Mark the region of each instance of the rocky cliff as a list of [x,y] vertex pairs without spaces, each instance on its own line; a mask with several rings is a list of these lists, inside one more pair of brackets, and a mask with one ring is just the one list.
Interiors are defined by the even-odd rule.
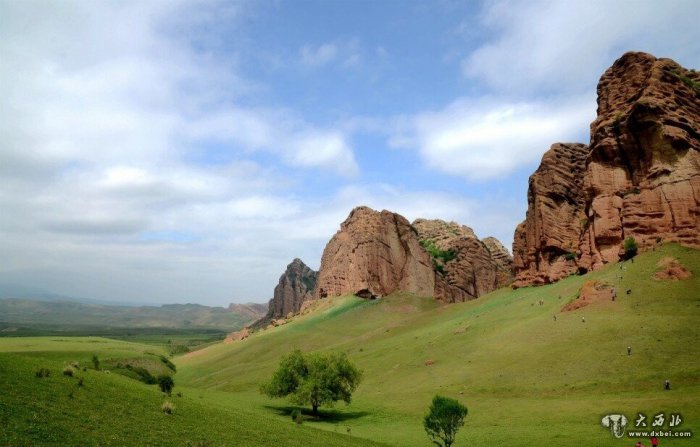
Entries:
[[297,258],[290,263],[280,278],[278,284],[275,288],[273,297],[269,302],[267,315],[264,318],[255,323],[255,327],[262,327],[273,320],[286,317],[289,314],[295,314],[299,312],[304,302],[313,298],[313,292],[316,285],[317,277],[318,273],[305,265],[301,260]]
[[528,193],[528,208],[525,221],[516,228],[513,244],[514,268],[517,274],[515,286],[552,283],[577,271],[577,255],[580,237],[585,220],[585,198],[583,186],[586,158],[588,154],[588,146],[581,144],[554,144],[544,155],[539,167],[529,180]]
[[[700,249],[700,91],[700,73],[686,69],[669,59],[658,59],[646,53],[626,53],[603,74],[598,85],[598,114],[591,126],[591,140],[587,151],[583,145],[555,145],[543,158],[542,164],[531,178],[528,194],[529,207],[525,222],[518,226],[514,239],[514,263],[516,271],[516,286],[551,282],[576,270],[587,271],[621,259],[623,240],[633,236],[642,251],[659,242],[673,241]],[[568,175],[566,167],[582,170],[580,175]]]
[[452,222],[438,220],[416,219],[412,225],[416,230],[421,243],[431,256],[434,267],[448,284],[459,289],[470,299],[478,297],[510,282],[512,278],[512,259],[507,251],[497,239],[489,237],[489,244],[479,240],[471,228]]
[[512,278],[511,267],[512,261],[508,252],[497,240],[490,238],[488,244],[479,240],[469,227],[437,220],[418,219],[412,225],[401,215],[387,211],[378,212],[366,207],[359,207],[354,209],[324,250],[315,297],[320,298],[352,293],[367,297],[385,295],[400,290],[426,296],[433,296],[448,302],[463,301],[475,298],[508,283]]
[[513,258],[511,254],[501,242],[496,237],[487,237],[481,240],[489,251],[492,259],[495,261],[498,269],[498,277],[497,282],[499,288],[512,282],[514,277],[513,262]]
[[317,298],[353,293],[368,296],[383,296],[399,290],[425,296],[434,296],[449,302],[466,300],[470,297],[466,292],[449,284],[434,270],[430,255],[420,244],[417,232],[403,216],[385,210],[378,212],[366,207],[356,207],[341,225],[340,229],[327,244],[323,254],[315,294]]

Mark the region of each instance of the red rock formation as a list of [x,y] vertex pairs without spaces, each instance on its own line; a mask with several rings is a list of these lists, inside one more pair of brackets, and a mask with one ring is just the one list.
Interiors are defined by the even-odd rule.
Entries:
[[588,149],[584,144],[554,144],[544,155],[538,170],[529,178],[528,197],[528,207],[526,220],[519,225],[515,232],[513,246],[514,266],[516,273],[515,286],[550,283],[567,276],[577,270],[576,258],[582,227],[585,223],[583,184],[583,176]]
[[482,241],[490,253],[492,259],[495,261],[498,268],[497,285],[501,287],[510,283],[513,281],[513,257],[503,244],[496,237],[485,237]]
[[433,254],[439,256],[433,256],[434,267],[443,276],[447,283],[462,290],[469,299],[474,299],[508,283],[512,278],[511,268],[508,264],[513,264],[507,251],[497,239],[491,237],[489,242],[494,250],[494,254],[489,250],[489,246],[478,239],[471,228],[452,222],[447,222],[440,220],[417,219],[412,224],[415,229],[422,244]]
[[423,296],[432,296],[449,301],[463,301],[470,296],[445,282],[433,269],[430,255],[421,247],[416,231],[404,217],[386,210],[378,212],[366,207],[356,207],[341,225],[340,229],[329,242],[324,250],[315,293],[316,298],[354,293],[366,290],[376,296],[383,296],[399,290]]
[[700,249],[700,96],[700,73],[687,70],[670,59],[658,59],[646,53],[626,53],[605,72],[598,85],[598,116],[591,126],[591,141],[582,173],[567,173],[567,169],[581,167],[578,150],[570,158],[552,159],[557,153],[566,154],[565,145],[556,145],[546,154],[540,167],[531,178],[528,196],[529,207],[526,219],[516,230],[514,244],[515,285],[539,284],[554,281],[576,270],[587,271],[621,259],[624,239],[634,237],[642,251],[660,241],[672,241]]
[[298,313],[301,309],[304,302],[312,299],[317,277],[317,273],[304,264],[301,260],[297,258],[292,261],[281,276],[278,284],[274,290],[274,296],[269,302],[269,308],[266,316],[256,322],[253,326],[254,328],[264,327],[269,323],[277,319],[282,319],[289,315]]
[[598,85],[598,117],[591,125],[591,151],[588,159],[585,180],[587,226],[582,238],[579,265],[586,269],[594,269],[606,263],[618,261],[622,255],[621,244],[626,237],[634,237],[642,250],[657,243],[657,239],[700,248],[700,117],[700,73],[688,71],[670,59],[658,59],[646,53],[627,53],[605,72]]

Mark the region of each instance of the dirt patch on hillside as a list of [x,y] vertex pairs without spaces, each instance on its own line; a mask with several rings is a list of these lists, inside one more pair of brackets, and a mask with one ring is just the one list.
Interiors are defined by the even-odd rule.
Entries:
[[611,301],[616,292],[615,288],[611,284],[601,281],[587,281],[581,288],[577,299],[565,305],[561,310],[562,312],[573,311],[597,302]]
[[241,341],[245,339],[250,336],[251,332],[249,328],[246,327],[242,329],[242,330],[234,332],[228,334],[224,341],[225,344],[229,344],[233,342],[234,341]]
[[654,279],[659,280],[684,280],[692,277],[692,273],[675,258],[668,256],[660,260],[657,265],[660,269],[653,276]]

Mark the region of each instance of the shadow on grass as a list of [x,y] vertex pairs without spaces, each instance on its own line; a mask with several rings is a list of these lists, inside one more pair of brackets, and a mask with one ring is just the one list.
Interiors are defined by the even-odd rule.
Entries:
[[311,408],[307,408],[287,405],[288,406],[283,406],[265,405],[264,408],[271,410],[278,415],[285,416],[290,416],[293,410],[300,410],[303,415],[308,419],[312,419],[317,422],[337,423],[361,418],[370,414],[371,413],[365,411],[347,412],[334,409],[318,409],[318,418],[314,418]]

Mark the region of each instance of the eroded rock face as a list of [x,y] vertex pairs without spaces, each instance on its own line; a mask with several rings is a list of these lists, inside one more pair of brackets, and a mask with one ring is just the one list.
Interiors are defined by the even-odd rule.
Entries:
[[440,220],[417,219],[412,225],[416,229],[419,239],[429,252],[433,252],[433,264],[437,271],[449,285],[458,288],[467,299],[474,299],[508,283],[512,278],[511,269],[512,261],[506,249],[494,238],[490,238],[490,243],[495,253],[492,253],[487,244],[479,240],[471,228],[452,222],[447,222]]
[[356,207],[341,225],[340,229],[329,242],[324,250],[315,293],[315,298],[321,298],[359,292],[366,295],[384,296],[399,290],[423,296],[432,296],[449,302],[460,301],[470,298],[465,292],[452,286],[434,271],[430,256],[420,244],[417,232],[403,216],[384,210],[379,212],[366,207]]
[[646,53],[627,53],[605,72],[598,85],[598,117],[591,125],[591,147],[584,182],[588,223],[582,236],[580,265],[587,269],[594,269],[606,263],[618,261],[622,254],[622,240],[634,236],[642,250],[664,240],[700,248],[700,121],[700,73],[688,71],[670,59],[658,59]]
[[516,286],[552,282],[575,271],[588,271],[622,259],[624,238],[634,237],[642,251],[660,242],[676,242],[700,249],[700,91],[700,73],[685,69],[670,59],[658,59],[646,53],[626,53],[605,72],[598,85],[598,116],[591,126],[591,142],[587,151],[583,145],[554,145],[544,157],[542,163],[530,180],[527,218],[516,230],[514,240],[514,265],[516,272]]
[[277,319],[284,319],[287,315],[298,313],[301,309],[304,302],[313,298],[313,292],[315,287],[318,274],[307,266],[298,258],[292,261],[281,276],[278,284],[274,290],[274,296],[269,302],[269,306],[267,314],[264,318],[255,323],[255,327],[263,327],[268,323]]
[[544,284],[556,281],[576,271],[578,266],[576,261],[580,237],[585,220],[585,198],[583,187],[586,157],[589,151],[586,145],[576,143],[572,144],[554,144],[544,155],[539,167],[529,180],[528,195],[528,208],[525,221],[518,226],[515,232],[513,246],[514,266],[516,273],[515,285]]
[[481,240],[489,251],[493,260],[495,261],[498,267],[498,278],[497,282],[499,287],[509,284],[513,281],[513,257],[503,244],[496,237],[487,237]]

